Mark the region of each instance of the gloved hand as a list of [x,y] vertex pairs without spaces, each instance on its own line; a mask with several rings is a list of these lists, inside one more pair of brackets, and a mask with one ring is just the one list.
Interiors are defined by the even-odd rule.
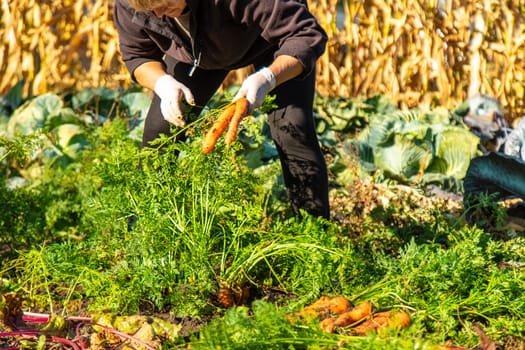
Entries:
[[184,85],[168,74],[162,76],[156,81],[154,89],[155,93],[161,98],[160,107],[164,119],[178,127],[184,127],[186,123],[183,117],[183,112],[181,108],[181,101],[183,97],[189,105],[194,105],[195,103],[193,95],[189,88]]
[[250,112],[262,105],[266,96],[276,85],[276,80],[274,75],[269,68],[265,67],[247,77],[242,84],[240,89],[234,97],[234,101],[241,97],[246,97],[246,98],[250,104]]

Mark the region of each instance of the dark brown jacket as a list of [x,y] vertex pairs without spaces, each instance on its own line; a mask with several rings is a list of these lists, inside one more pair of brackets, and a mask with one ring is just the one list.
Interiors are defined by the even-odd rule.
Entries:
[[190,22],[191,42],[186,41],[170,17],[158,17],[152,12],[135,12],[125,0],[115,0],[114,20],[119,34],[120,48],[123,60],[132,75],[135,69],[142,64],[149,61],[161,61],[165,54],[169,55],[180,61],[196,65],[204,69],[237,69],[251,64],[260,57],[273,52],[274,57],[282,54],[297,57],[304,67],[303,75],[310,73],[314,67],[316,61],[325,49],[327,39],[326,34],[301,0],[187,0],[191,16]]

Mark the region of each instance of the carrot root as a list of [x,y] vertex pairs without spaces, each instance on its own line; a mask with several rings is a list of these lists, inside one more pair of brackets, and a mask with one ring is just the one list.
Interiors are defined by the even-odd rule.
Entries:
[[236,106],[234,114],[229,124],[229,128],[226,134],[225,139],[225,143],[228,145],[232,143],[235,139],[237,135],[238,128],[241,121],[247,114],[249,110],[249,101],[243,97],[235,101],[235,106]]
[[203,141],[202,148],[202,153],[207,154],[213,150],[219,138],[228,126],[234,114],[236,109],[236,105],[232,103],[225,108],[213,124],[205,136]]
[[362,320],[369,315],[372,311],[372,307],[371,303],[367,302],[362,302],[350,310],[346,312],[342,313],[338,316],[325,319],[320,324],[321,329],[327,332],[332,333],[336,327],[345,327],[356,323]]
[[243,97],[225,107],[205,136],[203,140],[202,149],[202,153],[207,154],[213,150],[218,140],[227,128],[228,130],[225,139],[225,143],[228,145],[232,143],[235,139],[237,134],[239,124],[243,118],[247,115],[249,108],[249,103],[246,98]]
[[359,335],[365,335],[370,332],[375,332],[379,333],[384,332],[388,329],[402,329],[407,327],[411,324],[411,320],[408,314],[404,312],[400,311],[385,311],[373,315],[372,317],[356,327],[352,329],[352,333]]
[[334,333],[336,328],[349,327],[351,334],[362,336],[368,333],[373,332],[380,334],[390,329],[402,329],[408,327],[411,323],[410,317],[406,312],[400,311],[387,311],[372,313],[372,305],[369,301],[365,301],[355,306],[347,299],[341,296],[335,297],[322,296],[317,301],[301,310],[296,312],[288,317],[289,321],[293,323],[299,319],[310,321],[316,319],[320,319],[319,327],[325,332]]
[[323,296],[312,304],[306,307],[302,310],[296,313],[295,316],[304,318],[313,319],[320,317],[324,317],[334,313],[339,314],[343,313],[347,311],[352,308],[352,303],[347,299],[341,296],[332,298],[327,296]]

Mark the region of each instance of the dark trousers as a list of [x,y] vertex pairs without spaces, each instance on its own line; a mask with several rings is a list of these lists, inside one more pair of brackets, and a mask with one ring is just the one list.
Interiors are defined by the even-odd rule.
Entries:
[[[292,209],[298,215],[302,209],[312,215],[329,219],[330,213],[328,195],[328,180],[326,163],[317,138],[313,115],[313,104],[315,89],[315,71],[304,78],[296,78],[282,84],[274,89],[271,93],[276,95],[277,108],[269,114],[268,119],[272,136],[279,154],[285,184]],[[208,70],[196,69],[191,77],[188,74],[191,66],[167,58],[167,72],[189,88],[193,93],[197,107],[193,107],[190,114],[198,115],[220,86],[228,73],[226,70]],[[163,119],[160,109],[160,99],[155,95],[151,106],[146,118],[143,139],[143,146],[147,146],[161,134],[170,135],[170,124]],[[268,59],[255,64],[256,68],[268,63]]]

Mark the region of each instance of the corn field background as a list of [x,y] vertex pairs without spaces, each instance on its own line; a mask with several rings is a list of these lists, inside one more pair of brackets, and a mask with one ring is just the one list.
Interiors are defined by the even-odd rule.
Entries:
[[[311,0],[309,6],[329,35],[329,41],[326,52],[318,62],[318,92],[324,96],[362,97],[380,94],[387,95],[402,108],[443,106],[451,109],[475,93],[484,93],[496,97],[502,104],[510,121],[525,114],[525,3],[521,0],[409,0],[397,1],[375,0]],[[131,82],[119,57],[117,33],[112,22],[112,0],[1,0],[0,94],[4,94],[19,81],[24,80],[24,95],[29,96],[92,87],[127,87]],[[232,72],[225,85],[238,82],[249,72],[248,68]]]

